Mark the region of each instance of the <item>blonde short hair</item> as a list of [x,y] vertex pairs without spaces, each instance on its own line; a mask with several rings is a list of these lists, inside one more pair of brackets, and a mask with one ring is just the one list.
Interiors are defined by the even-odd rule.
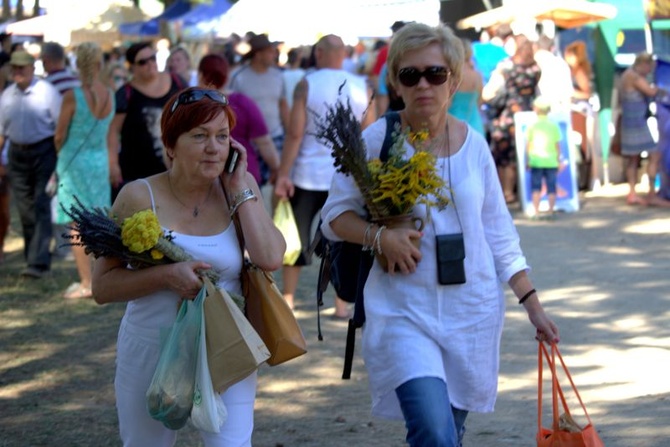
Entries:
[[389,50],[387,64],[390,82],[394,88],[398,89],[398,76],[401,60],[407,52],[422,49],[433,44],[438,44],[447,63],[447,67],[451,73],[450,78],[458,83],[461,79],[464,60],[464,51],[462,42],[449,27],[442,25],[435,27],[419,23],[409,23],[399,30],[393,37]]

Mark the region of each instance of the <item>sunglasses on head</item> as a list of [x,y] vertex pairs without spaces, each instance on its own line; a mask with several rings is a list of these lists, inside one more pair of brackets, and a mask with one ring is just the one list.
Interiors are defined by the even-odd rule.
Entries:
[[179,105],[184,105],[200,101],[204,98],[207,97],[216,102],[226,106],[228,105],[228,101],[225,95],[217,90],[212,90],[194,89],[196,90],[191,90],[181,93],[171,107],[170,113],[173,113]]
[[154,55],[141,59],[137,59],[135,62],[135,64],[140,66],[144,66],[150,62],[156,62],[157,60],[155,53]]
[[401,84],[407,87],[412,87],[418,84],[423,76],[429,84],[437,86],[446,83],[450,73],[446,67],[442,66],[431,66],[421,71],[414,67],[408,67],[399,70],[398,79]]

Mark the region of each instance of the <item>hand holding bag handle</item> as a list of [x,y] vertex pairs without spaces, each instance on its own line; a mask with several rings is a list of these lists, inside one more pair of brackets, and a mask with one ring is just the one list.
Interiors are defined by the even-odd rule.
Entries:
[[[600,438],[594,426],[563,359],[555,343],[551,343],[551,358],[544,343],[540,340],[538,350],[538,420],[537,447],[604,447],[604,443]],[[569,409],[562,389],[559,383],[556,368],[556,356],[560,361],[560,363],[581,406],[588,422],[587,426],[574,431],[566,431],[560,427],[558,402],[559,396],[566,415],[571,420]],[[552,430],[546,429],[542,427],[543,365],[545,358],[550,369],[552,377]]]

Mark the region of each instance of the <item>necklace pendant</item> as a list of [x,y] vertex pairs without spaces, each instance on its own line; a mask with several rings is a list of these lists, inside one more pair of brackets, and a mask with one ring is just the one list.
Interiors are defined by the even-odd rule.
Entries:
[[197,218],[199,214],[198,206],[194,207],[193,212],[192,214],[194,218]]

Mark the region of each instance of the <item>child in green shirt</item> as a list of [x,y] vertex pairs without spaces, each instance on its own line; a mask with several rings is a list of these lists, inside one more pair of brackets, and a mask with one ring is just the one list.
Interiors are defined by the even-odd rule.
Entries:
[[527,165],[530,169],[532,198],[535,219],[539,217],[539,208],[543,178],[545,182],[549,201],[549,216],[553,216],[556,197],[556,182],[560,158],[560,145],[561,135],[559,126],[547,117],[551,108],[550,104],[545,98],[538,96],[533,103],[533,108],[537,116],[537,121],[527,130],[527,142],[526,153]]

